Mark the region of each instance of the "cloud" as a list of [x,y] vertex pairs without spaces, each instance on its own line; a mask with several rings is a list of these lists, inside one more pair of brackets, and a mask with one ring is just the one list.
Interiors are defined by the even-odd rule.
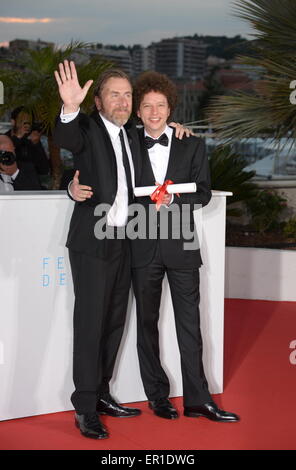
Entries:
[[86,0],[82,2],[78,0],[52,0],[41,3],[38,13],[43,18],[36,18],[36,0],[10,0],[1,2],[1,6],[0,31],[0,41],[9,41],[18,38],[30,39],[35,40],[39,38],[60,44],[68,43],[73,38],[82,41],[109,44],[122,44],[126,45],[139,44],[146,45],[163,38],[184,35],[201,34],[223,35],[232,36],[238,34],[246,37],[250,30],[249,26],[231,15],[231,6],[234,0],[185,0],[172,6],[172,0],[151,0],[147,2],[139,2],[139,0],[125,0],[121,3],[116,0]]
[[26,23],[24,24],[31,23],[29,24],[36,23],[50,23],[56,21],[54,18],[30,18],[10,17],[0,17],[0,23]]

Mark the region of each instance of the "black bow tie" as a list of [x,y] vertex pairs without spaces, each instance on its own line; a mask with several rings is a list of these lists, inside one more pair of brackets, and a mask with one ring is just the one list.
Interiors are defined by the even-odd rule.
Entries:
[[147,148],[148,149],[152,148],[154,145],[154,144],[158,143],[165,146],[168,146],[169,140],[166,134],[164,132],[158,139],[154,139],[146,135],[144,140]]

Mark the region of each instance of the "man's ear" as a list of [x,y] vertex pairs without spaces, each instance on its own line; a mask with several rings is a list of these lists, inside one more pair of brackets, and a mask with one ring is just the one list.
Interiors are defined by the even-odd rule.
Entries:
[[99,97],[97,96],[95,96],[95,103],[96,107],[98,110],[99,112],[101,109],[101,101]]

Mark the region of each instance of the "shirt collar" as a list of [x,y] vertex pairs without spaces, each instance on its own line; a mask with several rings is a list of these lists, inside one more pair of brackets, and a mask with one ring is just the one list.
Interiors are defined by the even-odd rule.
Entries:
[[107,119],[100,113],[99,113],[102,120],[111,138],[114,140],[118,137],[119,133],[122,128],[123,127],[119,127]]
[[[165,133],[169,139],[170,140],[172,136],[173,132],[173,130],[174,129],[170,128],[167,124],[166,127],[162,133],[161,135]],[[151,136],[147,133],[145,127],[144,129],[144,136],[148,136],[152,138],[152,139],[156,139],[155,138]]]

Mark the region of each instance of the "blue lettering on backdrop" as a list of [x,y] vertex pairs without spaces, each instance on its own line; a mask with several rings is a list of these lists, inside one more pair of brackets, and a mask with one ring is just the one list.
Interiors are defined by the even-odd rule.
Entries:
[[59,285],[66,285],[66,275],[65,273],[61,273],[59,277]]
[[45,287],[49,286],[49,282],[50,280],[49,275],[45,274],[42,277],[43,287]]
[[59,255],[56,259],[48,257],[42,258],[42,265],[43,269],[42,280],[42,286],[47,287],[53,284],[62,286],[66,285],[66,275],[64,261],[64,257]]

